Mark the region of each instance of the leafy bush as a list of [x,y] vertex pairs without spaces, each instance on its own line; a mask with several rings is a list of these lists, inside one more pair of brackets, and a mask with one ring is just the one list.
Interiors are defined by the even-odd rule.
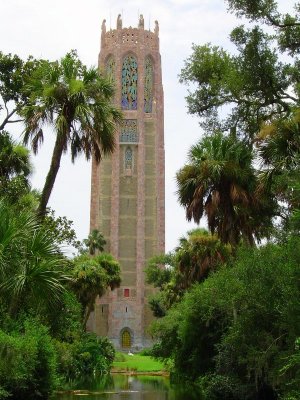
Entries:
[[33,320],[29,320],[25,322],[23,333],[16,332],[10,333],[6,333],[0,329],[0,379],[2,387],[0,392],[3,398],[9,393],[12,399],[24,400],[29,398],[32,399],[46,399],[56,385],[57,380],[56,371],[56,353],[51,339],[46,328]]
[[84,333],[80,339],[73,342],[74,343],[60,342],[56,341],[56,348],[58,353],[59,365],[59,372],[61,379],[61,385],[65,382],[69,382],[89,376],[97,374],[103,374],[108,373],[115,356],[115,351],[113,346],[107,338],[98,337],[94,334],[88,333]]
[[228,398],[249,399],[265,398],[274,399],[280,394],[284,399],[294,395],[300,386],[299,365],[299,354],[297,348],[297,340],[300,334],[300,306],[299,301],[300,289],[299,285],[300,271],[300,240],[295,238],[282,245],[268,245],[258,249],[241,249],[233,266],[224,267],[200,284],[196,284],[185,296],[182,302],[168,312],[166,317],[156,321],[153,329],[158,341],[152,353],[163,358],[171,357],[174,361],[174,373],[186,380],[195,380],[207,375],[211,378],[201,381],[201,386],[208,390],[211,398],[224,398],[225,393]]

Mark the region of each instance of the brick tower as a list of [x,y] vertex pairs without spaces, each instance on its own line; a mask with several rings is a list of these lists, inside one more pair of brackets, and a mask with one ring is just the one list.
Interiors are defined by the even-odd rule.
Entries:
[[123,110],[124,120],[116,135],[117,146],[112,156],[106,157],[97,165],[93,162],[92,169],[90,229],[100,229],[107,241],[107,251],[111,252],[120,262],[122,273],[122,283],[120,288],[109,292],[96,302],[95,310],[90,319],[88,328],[99,335],[108,336],[118,349],[137,350],[152,344],[146,330],[153,317],[146,300],[153,290],[144,283],[144,270],[147,260],[154,255],[164,252],[165,219],[164,206],[164,138],[163,115],[164,111],[161,69],[161,59],[159,51],[159,28],[156,20],[154,32],[144,29],[144,20],[141,14],[137,28],[122,28],[122,20],[119,14],[117,21],[117,28],[106,31],[105,19],[102,24],[101,47],[99,58],[99,69],[114,81],[116,88],[115,103]]

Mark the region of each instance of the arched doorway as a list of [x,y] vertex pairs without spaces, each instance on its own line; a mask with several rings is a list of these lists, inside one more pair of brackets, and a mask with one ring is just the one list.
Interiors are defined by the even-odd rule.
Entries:
[[130,348],[132,344],[132,339],[130,331],[128,329],[124,329],[121,334],[121,344],[122,348]]

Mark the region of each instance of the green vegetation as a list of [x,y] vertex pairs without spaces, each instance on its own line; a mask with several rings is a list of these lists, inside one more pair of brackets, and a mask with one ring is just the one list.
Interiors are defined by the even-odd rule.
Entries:
[[[162,317],[173,304],[181,300],[186,290],[197,282],[201,282],[207,277],[209,273],[215,270],[223,263],[230,258],[232,250],[230,245],[221,243],[217,236],[209,234],[205,229],[196,229],[189,232],[187,238],[184,237],[180,239],[180,245],[172,252],[166,255],[158,256],[151,258],[146,269],[146,274],[147,282],[161,290],[150,298],[149,304],[153,312],[156,317]],[[165,268],[161,267],[165,264]]]
[[[102,295],[107,288],[115,289],[120,283],[120,266],[110,254],[95,255],[95,250],[102,250],[105,242],[99,231],[84,242],[90,250],[72,260],[66,258],[62,251],[62,244],[71,244],[82,250],[84,245],[79,243],[71,222],[64,217],[56,217],[53,210],[45,209],[54,182],[61,153],[66,150],[69,135],[72,130],[72,157],[82,150],[82,140],[87,158],[93,153],[98,161],[102,152],[112,151],[114,145],[112,132],[115,124],[120,118],[120,112],[111,105],[110,100],[113,90],[112,86],[93,69],[88,70],[73,51],[59,62],[51,63],[47,61],[30,59],[24,63],[18,56],[0,54],[0,245],[0,399],[47,399],[54,389],[73,386],[75,382],[86,376],[108,373],[114,358],[114,348],[106,338],[98,338],[93,334],[85,333],[85,325],[97,295]],[[60,149],[51,165],[49,174],[42,195],[31,189],[30,180],[31,166],[29,149],[14,141],[4,128],[25,117],[26,130],[25,141],[32,137],[33,150],[37,150],[43,134],[42,129],[44,122],[56,122],[57,134]],[[66,115],[63,105],[67,99],[70,114]]]
[[[151,352],[160,357],[173,359],[173,375],[186,380],[197,380],[208,394],[210,398],[223,398],[224,393],[228,393],[228,398],[260,398],[275,389],[280,393],[297,389],[299,378],[297,370],[299,366],[299,351],[296,345],[300,331],[299,284],[299,258],[300,242],[298,238],[281,245],[268,245],[259,249],[243,248],[239,250],[236,260],[228,264],[186,293],[182,301],[168,311],[166,316],[155,323],[152,332],[160,339]],[[294,360],[293,366],[289,363]]]
[[[1,385],[0,398],[24,399],[29,398],[47,398],[54,388],[69,386],[83,376],[108,372],[114,357],[114,348],[106,338],[100,338],[84,332],[82,320],[85,311],[80,302],[85,286],[85,281],[87,277],[84,273],[85,269],[79,261],[68,260],[63,256],[51,230],[41,223],[37,213],[30,209],[18,211],[2,199],[0,203],[0,308],[0,379]],[[89,289],[98,284],[103,289],[120,282],[119,267],[110,255],[95,256],[95,262],[90,255],[84,255],[88,264],[99,272],[100,278],[95,282],[89,282]],[[80,281],[76,274],[81,266]],[[91,289],[91,295],[95,292]]]
[[94,256],[83,254],[74,259],[74,268],[72,271],[72,282],[71,284],[72,288],[76,294],[78,299],[82,305],[83,311],[83,316],[82,321],[84,330],[90,314],[94,309],[94,306],[97,296],[103,296],[105,292],[109,287],[112,290],[119,287],[121,282],[120,273],[121,273],[119,264],[111,254],[103,253],[102,254]]
[[[300,328],[299,282],[300,260],[299,228],[300,224],[300,182],[299,53],[300,34],[299,25],[300,6],[295,4],[295,16],[279,14],[276,2],[272,0],[243,1],[227,0],[230,11],[246,18],[245,24],[234,29],[230,37],[235,49],[233,54],[210,44],[193,47],[193,53],[185,63],[180,79],[192,88],[187,98],[189,113],[198,115],[205,135],[190,149],[188,161],[177,173],[178,197],[180,204],[185,208],[187,219],[199,223],[205,216],[209,232],[204,239],[203,232],[190,232],[173,253],[157,257],[150,261],[146,271],[148,280],[160,290],[149,302],[158,319],[152,326],[152,333],[157,339],[151,354],[171,365],[171,379],[183,382],[195,382],[208,400],[297,400],[300,396],[300,352],[299,348]],[[280,52],[285,54],[284,62]]]
[[[204,134],[190,150],[188,161],[177,173],[178,201],[185,208],[187,219],[199,223],[205,216],[209,231],[199,229],[189,232],[172,253],[155,257],[148,263],[147,280],[159,290],[149,302],[157,319],[151,329],[156,342],[151,352],[160,362],[144,355],[118,355],[113,365],[117,368],[141,372],[161,371],[165,363],[170,367],[173,380],[196,384],[208,400],[295,400],[300,398],[300,177],[300,77],[299,73],[300,33],[299,25],[300,5],[295,3],[295,15],[279,14],[275,0],[226,0],[230,11],[245,18],[244,25],[235,28],[229,37],[236,50],[232,54],[211,44],[195,45],[180,75],[180,81],[192,87],[187,98],[189,113],[199,115]],[[85,332],[86,322],[94,306],[96,296],[101,296],[107,288],[114,289],[120,285],[120,266],[110,254],[101,253],[106,242],[100,232],[94,230],[82,245],[78,243],[70,222],[63,217],[56,218],[47,205],[59,168],[62,153],[70,148],[73,161],[82,151],[88,159],[92,154],[98,162],[103,154],[114,150],[113,128],[121,119],[121,113],[112,105],[113,87],[97,70],[85,68],[73,50],[59,61],[34,60],[31,56],[24,62],[17,56],[0,54],[0,388],[0,399],[46,399],[54,388],[70,386],[85,375],[107,373],[114,359],[114,349],[108,340]],[[41,195],[30,188],[30,151],[14,141],[6,130],[10,123],[25,121],[25,139],[36,153],[43,139],[43,127],[46,122],[53,127],[56,137],[50,168]],[[75,244],[81,253],[72,260],[66,258],[60,248],[63,242]]]
[[78,58],[75,51],[69,53],[58,62],[41,61],[39,66],[33,72],[24,86],[24,91],[29,94],[29,102],[19,111],[25,122],[24,140],[25,144],[31,143],[33,151],[37,153],[39,146],[43,141],[43,127],[48,124],[55,130],[56,138],[50,166],[41,195],[38,212],[43,216],[46,212],[48,202],[59,168],[62,155],[70,147],[72,162],[82,152],[88,160],[93,154],[96,161],[99,162],[103,154],[111,153],[115,147],[114,134],[115,124],[121,120],[121,113],[113,106],[112,101],[114,90],[113,85],[94,68],[87,69]]
[[135,372],[159,372],[165,370],[163,363],[156,360],[149,356],[138,354],[129,355],[124,353],[116,353],[115,359],[113,363],[113,368],[116,370],[123,371],[127,370]]
[[177,174],[178,195],[180,204],[185,207],[187,219],[198,223],[204,214],[207,218],[208,227],[213,235],[215,232],[223,243],[229,243],[235,247],[242,240],[250,245],[254,245],[254,241],[266,236],[271,223],[271,218],[275,215],[276,205],[272,198],[268,197],[268,193],[262,188],[253,164],[254,155],[251,146],[233,135],[228,136],[218,130],[206,136],[190,149],[189,156],[189,161]]

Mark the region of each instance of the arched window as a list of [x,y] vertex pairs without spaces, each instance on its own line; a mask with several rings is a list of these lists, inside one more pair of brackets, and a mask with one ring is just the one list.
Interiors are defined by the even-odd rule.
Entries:
[[133,164],[133,152],[131,147],[127,147],[125,151],[125,170],[132,170]]
[[147,57],[145,61],[145,71],[144,92],[144,110],[147,114],[152,112],[153,90],[153,66],[152,61],[150,57]]
[[130,54],[124,58],[123,62],[122,71],[122,98],[121,103],[122,109],[127,110],[137,110],[137,91],[138,71],[136,58]]
[[111,81],[115,81],[115,61],[113,57],[111,56],[110,56],[107,61],[105,67],[106,75]]
[[131,335],[128,329],[124,329],[121,336],[121,342],[122,348],[130,348],[132,340],[131,339]]

